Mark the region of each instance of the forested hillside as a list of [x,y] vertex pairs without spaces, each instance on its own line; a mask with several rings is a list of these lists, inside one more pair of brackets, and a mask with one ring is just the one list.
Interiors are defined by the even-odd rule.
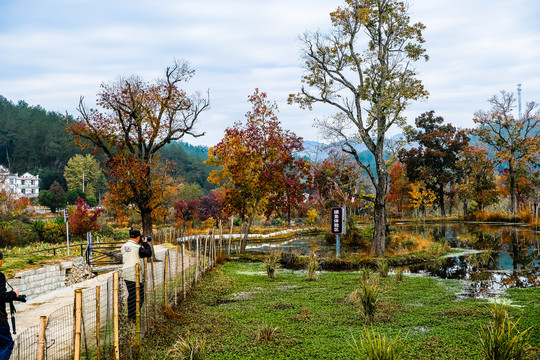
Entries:
[[48,189],[54,180],[66,186],[63,177],[64,167],[72,156],[82,153],[79,147],[72,142],[70,136],[64,131],[65,123],[64,117],[57,113],[47,111],[39,106],[29,106],[24,100],[15,104],[0,95],[0,163],[9,168],[12,172],[19,173],[29,172],[40,176],[42,189]]
[[[64,116],[58,113],[48,111],[39,106],[31,106],[22,100],[15,104],[0,95],[0,163],[15,173],[29,172],[40,176],[41,181],[40,185],[41,189],[48,189],[53,182],[58,181],[66,190],[66,183],[63,175],[65,167],[69,159],[78,154],[84,153],[74,142],[72,136],[65,131],[66,120]],[[207,157],[208,148],[203,146],[195,146],[182,142],[176,142],[168,145],[161,150],[162,159],[172,161],[176,164],[173,176],[184,178],[187,182],[199,184],[206,193],[213,188],[206,180],[212,168],[203,164]],[[98,156],[98,160],[103,164],[103,159]]]

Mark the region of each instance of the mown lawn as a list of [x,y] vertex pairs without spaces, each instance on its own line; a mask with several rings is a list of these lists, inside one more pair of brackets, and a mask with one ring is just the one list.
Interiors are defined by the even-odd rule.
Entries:
[[[276,280],[268,279],[260,263],[229,262],[216,268],[202,280],[186,301],[177,308],[174,315],[170,314],[152,338],[145,340],[141,354],[145,359],[175,359],[167,353],[177,339],[188,335],[204,337],[208,346],[207,359],[354,359],[355,355],[350,346],[353,336],[358,340],[365,327],[372,328],[365,320],[358,305],[351,305],[348,301],[350,293],[360,287],[360,272],[329,272],[320,274],[316,281],[305,281],[305,271],[280,270]],[[461,284],[456,281],[404,276],[403,282],[397,282],[393,275],[379,279],[380,299],[373,329],[390,337],[398,335],[402,338],[404,359],[481,359],[478,332],[481,326],[491,322],[491,306],[486,300],[457,297]],[[540,358],[540,288],[510,290],[507,294],[513,305],[508,310],[513,320],[520,318],[519,329],[534,325],[530,342],[536,348],[532,358]],[[256,334],[263,325],[278,327],[274,341],[259,341]]]

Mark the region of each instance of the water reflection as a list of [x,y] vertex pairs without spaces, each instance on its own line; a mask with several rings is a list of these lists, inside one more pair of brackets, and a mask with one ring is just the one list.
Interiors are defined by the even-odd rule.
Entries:
[[[465,280],[467,284],[466,295],[477,297],[493,296],[504,289],[512,287],[523,287],[540,286],[540,233],[532,231],[529,227],[510,225],[490,225],[470,223],[427,224],[425,231],[431,233],[436,241],[445,242],[453,248],[467,250],[466,255],[450,256],[440,260],[408,268],[411,273],[418,273],[427,274],[445,279],[452,279]],[[315,253],[322,255],[335,252],[335,247],[316,237],[304,237],[279,244],[254,246],[251,250],[268,252],[276,248],[303,254]],[[416,231],[421,234],[424,230],[419,225],[403,223],[394,226],[393,231]],[[352,253],[360,251],[352,247],[342,246],[342,253]]]
[[432,263],[411,267],[410,271],[414,273],[422,272],[445,279],[456,279],[468,281],[467,295],[476,297],[493,296],[503,289],[511,287],[528,287],[540,285],[540,253],[538,244],[540,235],[526,227],[505,225],[488,225],[462,224],[443,224],[433,225],[430,230],[435,239],[446,242],[453,248],[478,250],[482,252],[461,256],[449,257]]

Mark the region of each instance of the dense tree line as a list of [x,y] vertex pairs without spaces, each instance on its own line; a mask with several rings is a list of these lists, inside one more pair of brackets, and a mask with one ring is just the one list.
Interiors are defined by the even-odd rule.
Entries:
[[71,141],[71,136],[65,132],[65,117],[58,113],[47,111],[39,106],[29,106],[24,100],[15,104],[0,95],[0,163],[7,167],[14,173],[22,173],[29,172],[40,176],[42,189],[48,189],[55,180],[65,187],[66,183],[63,176],[64,168],[70,158],[83,152]]
[[[59,113],[48,111],[39,106],[31,106],[22,100],[16,104],[0,95],[0,164],[9,168],[12,172],[21,174],[27,172],[41,176],[40,188],[47,191],[56,180],[66,192],[68,190],[64,174],[65,168],[69,160],[78,154],[87,153],[74,144],[72,135],[65,131],[66,117]],[[202,162],[207,159],[208,147],[202,146],[194,146],[184,142],[174,142],[164,147],[161,151],[162,158],[175,163],[173,170],[174,175],[182,178],[189,183],[198,184],[206,194],[214,187],[206,181],[211,169]],[[103,164],[103,157],[97,159]],[[68,117],[67,121],[71,123],[72,119]]]

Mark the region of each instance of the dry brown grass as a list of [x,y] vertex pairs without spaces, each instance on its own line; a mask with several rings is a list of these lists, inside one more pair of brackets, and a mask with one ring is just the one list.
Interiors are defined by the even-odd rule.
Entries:
[[424,235],[406,231],[400,232],[395,232],[391,234],[390,239],[390,243],[388,249],[388,255],[393,256],[404,255],[408,254],[421,252],[430,250],[433,246],[434,242],[433,237],[429,234]]

